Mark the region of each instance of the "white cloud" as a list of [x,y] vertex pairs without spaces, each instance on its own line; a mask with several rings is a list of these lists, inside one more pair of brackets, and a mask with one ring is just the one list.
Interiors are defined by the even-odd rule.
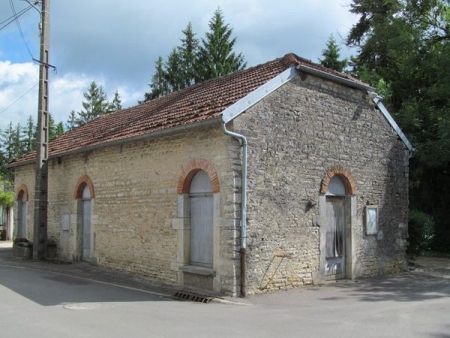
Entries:
[[0,76],[1,80],[0,85],[0,128],[3,129],[11,122],[14,124],[19,123],[25,123],[27,117],[37,110],[37,105],[36,98],[38,94],[38,89],[36,85],[38,82],[38,67],[31,63],[23,63],[15,64],[8,61],[4,62],[0,61]]
[[[98,0],[94,1],[79,0],[75,1],[53,1],[51,11],[51,40],[50,63],[58,68],[58,74],[50,76],[50,111],[56,121],[65,121],[71,110],[80,110],[83,95],[92,80],[103,87],[111,101],[115,91],[119,90],[123,106],[128,107],[143,99],[153,72],[156,59],[160,56],[166,57],[172,48],[180,43],[181,33],[190,21],[198,38],[203,37],[214,12],[219,6],[238,40],[234,50],[243,53],[249,67],[266,62],[290,52],[315,61],[320,57],[330,34],[345,36],[357,18],[348,12],[350,0],[331,1],[327,0],[276,0],[201,0],[191,1],[188,6],[181,0],[164,1],[160,0],[145,1],[139,0],[117,1]],[[38,82],[38,66],[30,62],[22,62],[31,59],[16,28],[11,25],[0,31],[0,106],[0,113]],[[5,112],[0,114],[0,129],[10,121],[25,123],[27,116],[37,114],[37,88],[29,93]],[[39,15],[33,10],[20,17],[21,26],[32,52],[39,50],[37,28]],[[7,17],[11,11],[8,2],[0,2],[0,13]],[[16,2],[16,11],[28,6],[26,2]],[[341,50],[342,57],[347,57],[352,52],[343,46]]]
[[[31,63],[12,63],[9,61],[4,62],[0,61],[0,78],[2,79],[0,85],[0,129],[4,130],[11,121],[14,125],[18,123],[24,126],[30,114],[37,122],[37,114],[38,86],[34,87],[31,91],[25,94],[27,90],[38,84],[38,66]],[[115,91],[118,90],[124,107],[137,104],[137,101],[142,99],[144,95],[144,91],[136,91],[126,86],[120,86],[108,85],[106,79],[93,79],[84,74],[67,73],[63,75],[50,75],[49,110],[56,122],[66,122],[71,110],[79,111],[82,109],[83,93],[86,92],[91,82],[95,81],[98,85],[103,87],[108,96],[109,101],[113,99]]]

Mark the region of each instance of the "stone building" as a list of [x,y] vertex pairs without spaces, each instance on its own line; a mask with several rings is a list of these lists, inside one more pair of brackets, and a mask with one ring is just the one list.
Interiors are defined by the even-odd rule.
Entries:
[[[353,278],[395,272],[405,267],[408,201],[408,161],[412,147],[370,86],[350,76],[324,68],[291,53],[282,58],[227,76],[211,80],[131,108],[100,117],[52,141],[49,146],[48,174],[48,237],[56,241],[58,257],[68,260],[84,260],[100,265],[144,274],[163,282],[199,288],[233,296],[257,293],[270,289],[321,283],[328,279]],[[34,152],[10,164],[15,169],[16,215],[17,232],[33,238],[33,209],[34,173]]]

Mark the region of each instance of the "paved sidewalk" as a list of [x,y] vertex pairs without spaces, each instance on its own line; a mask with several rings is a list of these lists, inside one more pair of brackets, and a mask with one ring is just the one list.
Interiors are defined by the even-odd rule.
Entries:
[[[181,290],[185,290],[189,291],[186,287],[175,285],[168,285],[145,276],[97,266],[86,262],[68,262],[48,261],[37,261],[24,259],[13,257],[12,246],[12,242],[4,241],[0,241],[0,264],[12,266],[18,266],[64,274],[124,287],[134,289],[147,291],[167,297],[172,298],[175,293]],[[428,257],[418,257],[412,262],[411,271],[404,273],[409,275],[420,274],[421,276],[440,277],[446,280],[450,279],[450,258]],[[390,276],[378,276],[373,278],[363,279],[356,281],[345,280],[334,283],[328,283],[327,286],[340,285],[353,285],[364,284],[364,282],[369,282],[373,279],[379,280]],[[217,297],[218,300],[222,299],[228,301],[242,302],[246,303],[250,302],[252,296],[246,299],[226,297]],[[192,288],[190,291],[196,292]]]
[[0,312],[2,316],[2,332],[9,337],[22,337],[32,332],[36,338],[71,337],[75,338],[94,337],[122,337],[126,336],[147,337],[218,337],[242,336],[253,338],[281,336],[286,337],[344,338],[353,337],[375,338],[382,337],[392,338],[405,337],[414,338],[431,337],[450,338],[450,259],[422,257],[415,260],[409,271],[392,275],[354,280],[344,280],[324,285],[273,292],[246,298],[222,299],[206,304],[174,301],[170,298],[179,287],[160,284],[146,277],[99,267],[86,263],[57,264],[53,262],[23,260],[12,256],[11,243],[0,242]]
[[172,297],[181,287],[168,285],[159,282],[142,276],[117,270],[104,268],[85,262],[69,262],[47,261],[36,261],[13,257],[12,242],[8,241],[0,241],[0,265],[18,266],[40,270],[43,270],[92,280],[133,289],[143,290],[168,297]]

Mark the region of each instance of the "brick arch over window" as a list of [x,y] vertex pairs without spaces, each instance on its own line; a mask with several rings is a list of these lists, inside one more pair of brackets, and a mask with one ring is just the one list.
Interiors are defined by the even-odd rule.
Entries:
[[328,189],[328,186],[332,178],[337,175],[342,181],[344,185],[346,194],[351,195],[356,195],[357,193],[356,184],[350,172],[346,170],[339,166],[337,166],[330,169],[327,173],[321,182],[320,193],[325,195]]
[[217,173],[211,164],[207,161],[203,159],[197,159],[190,162],[183,170],[179,179],[178,186],[178,194],[182,194],[189,193],[189,190],[191,182],[196,173],[197,173],[201,170],[205,171],[208,175],[212,185],[212,192],[215,193],[220,191],[220,186]]
[[93,184],[91,180],[88,175],[82,175],[84,176],[80,177],[75,187],[74,198],[76,199],[80,199],[82,198],[83,190],[86,185],[89,187],[90,193],[90,197],[93,198],[95,197],[94,188]]
[[24,195],[25,195],[25,200],[27,200],[28,202],[29,198],[28,190],[26,186],[27,185],[22,184],[18,187],[17,191],[16,200],[21,201]]

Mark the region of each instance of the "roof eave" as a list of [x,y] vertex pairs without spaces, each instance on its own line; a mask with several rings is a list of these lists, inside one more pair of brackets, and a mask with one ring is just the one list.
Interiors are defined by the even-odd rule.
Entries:
[[316,76],[321,77],[338,83],[357,89],[367,91],[374,91],[374,88],[366,84],[362,83],[349,79],[316,69],[300,64],[296,68],[300,71]]
[[405,144],[409,151],[413,152],[416,150],[406,136],[398,125],[390,114],[389,112],[383,104],[381,100],[381,97],[375,92],[369,92],[369,96],[377,106],[381,112],[388,122],[396,132],[399,137],[403,142]]
[[[171,128],[149,133],[129,138],[108,142],[106,142],[69,151],[66,151],[49,155],[48,159],[60,158],[72,155],[75,155],[91,151],[124,144],[147,140],[153,138],[167,136],[182,132],[204,127],[207,127],[220,124],[222,120],[219,116],[215,118],[213,118],[193,123],[181,125]],[[12,163],[6,166],[8,168],[12,168],[26,165],[30,164],[35,163],[36,159],[33,159],[20,162]]]

